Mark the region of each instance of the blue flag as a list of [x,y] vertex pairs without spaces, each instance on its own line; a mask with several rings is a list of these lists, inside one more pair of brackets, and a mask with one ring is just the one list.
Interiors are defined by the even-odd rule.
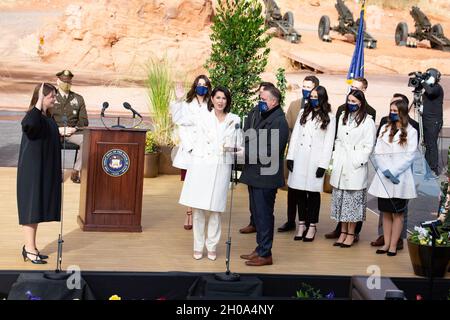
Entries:
[[350,85],[353,79],[360,77],[364,77],[364,26],[365,22],[364,21],[365,1],[363,1],[360,14],[360,21],[358,31],[355,48],[350,66],[347,77],[347,81]]

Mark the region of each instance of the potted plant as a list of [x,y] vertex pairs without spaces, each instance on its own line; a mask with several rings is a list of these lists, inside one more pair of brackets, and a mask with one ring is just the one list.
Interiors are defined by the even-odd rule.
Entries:
[[[408,249],[415,275],[423,276],[444,277],[447,270],[450,259],[450,232],[445,230],[443,226],[438,226],[437,229],[441,236],[435,240],[435,248],[432,247],[432,233],[430,228],[425,228],[416,226],[413,233],[408,239]],[[433,266],[431,270],[431,265]]]
[[150,103],[149,107],[153,126],[153,130],[155,142],[160,152],[159,161],[159,174],[179,174],[179,169],[172,167],[172,150],[174,145],[172,136],[174,127],[171,118],[169,105],[173,95],[173,86],[169,68],[166,58],[159,62],[152,58],[147,65],[147,76],[145,80],[145,84]]
[[331,186],[330,181],[332,170],[332,164],[330,164],[325,173],[324,179],[324,183],[323,188],[324,192],[327,193],[331,194],[332,192],[333,187]]
[[158,176],[159,166],[159,161],[160,153],[156,144],[154,133],[151,131],[147,131],[146,136],[145,152],[144,165],[144,178],[153,178]]

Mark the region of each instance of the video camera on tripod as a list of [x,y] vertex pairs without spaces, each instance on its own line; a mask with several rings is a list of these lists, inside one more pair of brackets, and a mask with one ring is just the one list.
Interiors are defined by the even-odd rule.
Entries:
[[413,87],[414,89],[415,87],[414,92],[418,92],[422,91],[423,87],[422,83],[430,78],[431,74],[427,72],[423,73],[419,71],[415,71],[408,74],[408,76],[410,76],[408,84],[408,87]]

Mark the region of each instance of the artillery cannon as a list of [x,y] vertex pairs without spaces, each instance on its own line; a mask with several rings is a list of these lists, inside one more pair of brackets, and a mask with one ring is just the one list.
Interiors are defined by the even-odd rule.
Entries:
[[409,38],[413,38],[418,41],[427,40],[430,42],[431,48],[446,51],[450,51],[450,40],[444,36],[444,33],[441,24],[436,24],[432,26],[427,16],[417,6],[413,6],[410,13],[414,20],[415,24],[415,33],[408,33],[408,27],[405,21],[398,23],[395,33],[395,41],[396,45],[401,46],[417,47],[416,43],[409,41]]
[[[330,19],[327,15],[322,16],[319,22],[318,35],[320,39],[327,42],[331,42],[330,31],[335,31],[343,35],[352,34],[356,40],[357,36],[359,27],[359,18],[355,21],[352,13],[342,0],[337,0],[335,7],[337,9],[339,17],[338,18],[338,25],[334,27],[330,27]],[[364,41],[365,47],[372,49],[376,48],[377,40],[367,33],[364,25]]]
[[277,29],[277,33],[278,37],[283,38],[288,41],[294,43],[299,43],[301,36],[294,28],[294,17],[292,12],[290,11],[287,12],[282,16],[281,12],[278,6],[274,0],[264,0],[265,8],[265,25],[269,28],[274,27]]

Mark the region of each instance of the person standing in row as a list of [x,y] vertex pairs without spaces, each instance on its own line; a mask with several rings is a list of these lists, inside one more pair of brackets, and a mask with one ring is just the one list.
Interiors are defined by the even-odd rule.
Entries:
[[378,208],[383,218],[383,226],[384,244],[382,248],[376,251],[377,254],[383,254],[387,253],[388,256],[395,256],[397,252],[398,244],[403,228],[404,219],[404,215],[407,211],[408,199],[416,198],[416,193],[414,180],[412,170],[412,163],[417,155],[418,139],[418,135],[417,131],[413,126],[409,124],[408,109],[408,104],[401,100],[395,100],[390,106],[390,113],[388,123],[382,126],[376,144],[373,156],[377,167],[377,171],[368,192],[378,198]]
[[[191,157],[180,197],[179,203],[193,208],[194,259],[198,260],[203,257],[203,251],[206,244],[208,260],[217,260],[216,248],[219,242],[221,234],[221,213],[225,212],[228,192],[231,175],[232,158],[230,153],[226,153],[225,146],[237,147],[231,144],[237,140],[237,144],[241,145],[240,129],[236,129],[236,125],[240,126],[240,119],[237,115],[230,113],[231,107],[231,95],[228,89],[223,87],[216,87],[211,94],[211,98],[208,103],[208,111],[185,117],[180,124],[196,127],[192,132],[192,149],[189,150]],[[209,211],[209,217],[207,235],[205,236],[206,215]]]
[[277,190],[285,185],[283,170],[283,160],[289,133],[287,122],[283,111],[280,105],[281,99],[281,92],[275,87],[268,87],[262,93],[258,105],[249,112],[244,125],[245,144],[242,152],[246,161],[239,181],[249,186],[250,200],[253,204],[254,212],[254,219],[256,226],[256,236],[257,246],[252,253],[240,255],[241,258],[247,260],[245,265],[252,266],[273,265],[272,252],[274,225],[274,208]]
[[[247,226],[240,229],[239,232],[245,234],[254,233],[256,232],[256,228],[254,220],[254,210],[252,198],[252,194],[250,191],[250,187],[248,187],[249,197],[250,222]],[[261,100],[262,91],[263,92],[266,88],[270,87],[274,87],[274,84],[270,82],[261,82],[258,89],[258,95]]]
[[23,226],[25,238],[25,244],[22,249],[22,254],[24,261],[28,260],[35,264],[46,264],[47,256],[40,253],[36,244],[36,236],[39,222],[61,221],[61,147],[58,127],[51,115],[50,110],[54,105],[56,98],[56,89],[52,84],[44,83],[36,86],[27,112],[21,123],[22,129],[22,136],[19,155],[17,175],[17,197],[19,224]]
[[[289,127],[289,131],[291,135],[295,127],[300,110],[307,108],[309,102],[309,98],[313,89],[319,86],[319,79],[314,76],[306,76],[303,81],[302,86],[302,99],[294,100],[289,106],[286,113],[286,119]],[[278,228],[278,232],[285,232],[295,230],[295,220],[297,213],[302,209],[298,205],[297,197],[293,191],[288,186],[287,197],[287,221],[283,225]]]
[[[365,94],[368,87],[368,80],[362,77],[359,77],[352,80],[351,86],[351,90],[360,90]],[[341,225],[339,222],[336,226],[335,230],[331,231],[324,236],[328,239],[337,239],[340,235]],[[343,116],[347,108],[347,104],[345,102],[343,105],[339,106],[336,114],[336,118],[337,124],[341,116]],[[376,123],[376,110],[367,103],[366,108],[367,114],[371,116],[374,122]],[[356,224],[355,235],[355,242],[358,242],[359,238],[359,234],[362,228],[363,221],[361,221]],[[336,128],[337,131],[337,125]]]
[[347,107],[343,116],[341,116],[338,122],[337,136],[335,142],[335,149],[332,156],[333,166],[330,182],[333,188],[332,194],[331,213],[331,218],[341,223],[341,232],[339,238],[333,245],[347,248],[352,246],[355,240],[355,233],[356,223],[365,220],[367,197],[368,163],[370,154],[372,153],[375,139],[376,129],[374,122],[371,116],[367,114],[366,107],[366,100],[363,92],[359,90],[351,90],[347,97]]
[[[177,168],[181,169],[181,181],[185,181],[186,172],[190,159],[190,155],[189,151],[193,149],[192,142],[193,140],[191,136],[195,134],[195,126],[186,126],[180,125],[185,118],[192,115],[194,116],[201,112],[207,111],[207,105],[210,97],[211,89],[211,84],[209,78],[204,75],[200,75],[195,78],[187,95],[185,101],[182,100],[185,94],[184,86],[180,83],[176,85],[175,92],[176,100],[170,104],[170,111],[172,116],[172,120],[178,130],[178,134],[180,141],[176,155],[173,160],[173,166]],[[186,212],[186,216],[184,224],[184,230],[192,230],[192,208],[188,208]]]
[[311,91],[308,105],[300,111],[291,138],[287,158],[287,164],[289,172],[288,185],[292,194],[297,201],[297,205],[299,212],[299,223],[297,233],[293,240],[302,240],[306,242],[310,242],[314,240],[317,229],[317,224],[319,220],[320,204],[320,194],[323,190],[323,185],[324,175],[329,165],[334,143],[336,122],[329,103],[326,88],[319,86]]

